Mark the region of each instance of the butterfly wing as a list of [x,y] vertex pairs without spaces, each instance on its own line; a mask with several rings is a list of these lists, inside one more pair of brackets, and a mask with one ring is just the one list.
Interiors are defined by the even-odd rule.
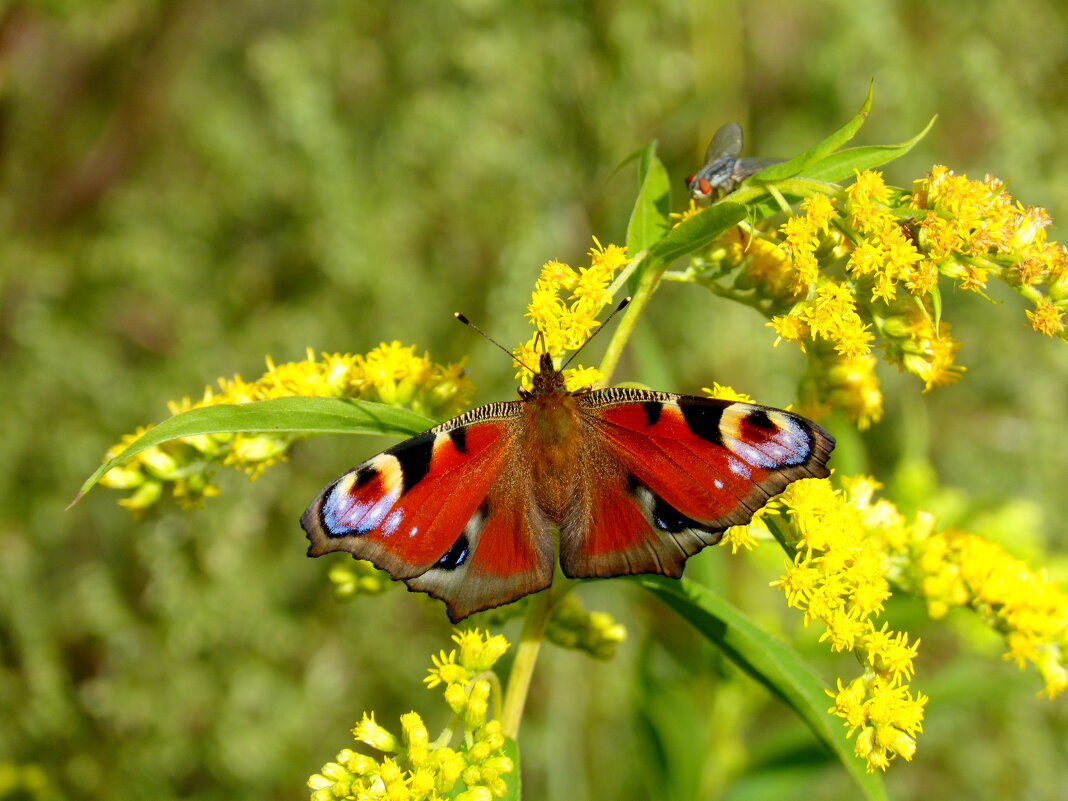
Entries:
[[598,479],[587,483],[577,497],[579,506],[561,526],[560,560],[563,573],[574,578],[651,572],[680,577],[686,559],[706,546],[718,542],[727,527],[746,523],[769,499],[799,478],[828,476],[826,464],[834,444],[833,438],[810,420],[788,412],[759,405],[633,389],[616,388],[590,392],[579,402],[586,424],[584,450]]
[[547,524],[532,502],[526,486],[531,473],[514,446],[515,419],[522,414],[520,403],[497,403],[479,407],[372,457],[329,484],[310,505],[301,520],[311,544],[308,553],[313,556],[344,550],[379,567],[414,590],[444,600],[453,623],[480,609],[497,606],[550,585],[554,556]]

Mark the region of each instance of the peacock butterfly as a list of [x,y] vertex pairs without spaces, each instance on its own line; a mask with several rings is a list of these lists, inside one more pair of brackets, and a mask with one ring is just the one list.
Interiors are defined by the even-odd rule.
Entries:
[[505,604],[550,586],[558,551],[562,574],[576,579],[644,573],[680,578],[687,558],[720,540],[728,527],[747,523],[758,509],[796,479],[828,476],[827,462],[835,440],[818,425],[794,413],[759,405],[631,388],[565,390],[563,375],[544,352],[530,390],[519,389],[519,401],[497,402],[475,408],[373,456],[329,484],[312,502],[300,520],[310,542],[310,557],[341,550],[370,562],[414,590],[443,600],[454,623],[478,611]]

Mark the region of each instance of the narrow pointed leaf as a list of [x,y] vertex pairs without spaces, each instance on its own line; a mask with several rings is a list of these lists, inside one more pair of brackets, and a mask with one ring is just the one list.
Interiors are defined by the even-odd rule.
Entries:
[[331,433],[376,434],[395,436],[411,436],[432,426],[438,422],[408,409],[367,401],[318,397],[286,397],[240,404],[221,404],[193,409],[171,417],[148,431],[115,457],[102,464],[81,487],[75,502],[98,482],[109,470],[145,450],[166,441],[201,434],[248,432]]
[[766,183],[790,178],[804,171],[808,166],[820,161],[849,142],[863,124],[870,110],[873,96],[873,83],[869,88],[868,94],[858,113],[843,126],[812,148],[780,164],[773,165],[751,176],[749,180],[754,183]]
[[669,263],[692,251],[699,249],[720,235],[727,229],[746,218],[746,207],[736,203],[723,201],[710,206],[699,213],[668,231],[666,235],[650,247],[647,262],[651,265],[661,265]]
[[865,798],[871,801],[885,801],[886,795],[880,776],[866,772],[863,762],[855,756],[844,727],[826,712],[831,702],[821,681],[795,651],[763,630],[727,601],[707,588],[685,579],[675,580],[656,575],[642,575],[633,579],[666,603],[736,664],[789,706],[800,716],[816,736],[839,760]]
[[837,182],[853,176],[855,172],[875,168],[890,162],[906,154],[927,134],[937,118],[933,116],[927,126],[918,134],[905,142],[896,145],[870,146],[850,148],[833,153],[821,161],[806,168],[802,173],[802,177],[820,180]]

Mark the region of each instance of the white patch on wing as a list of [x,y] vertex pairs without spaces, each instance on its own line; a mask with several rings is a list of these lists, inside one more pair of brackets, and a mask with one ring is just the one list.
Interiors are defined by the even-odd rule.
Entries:
[[482,507],[478,507],[463,529],[463,533],[467,538],[472,552],[477,544],[486,521],[486,516]]
[[[397,509],[388,514],[385,518],[382,524],[382,534],[387,536],[393,534],[401,524],[403,520],[403,515],[401,510]],[[409,531],[409,538],[415,532]]]
[[808,434],[797,420],[785,414],[775,411],[768,411],[767,416],[778,428],[774,440],[786,450],[788,454],[783,458],[783,463],[790,464],[803,463],[810,455],[810,444]]
[[736,475],[743,477],[747,479],[751,479],[751,465],[733,456],[728,456],[727,459],[728,468]]
[[[787,465],[803,463],[809,456],[808,440],[804,430],[797,420],[779,411],[759,408],[747,404],[735,403],[723,410],[720,423],[720,432],[723,444],[734,454],[751,465],[772,469]],[[766,438],[756,444],[744,441],[741,437],[743,423],[751,414],[762,412],[774,426],[774,430],[767,429]]]
[[[341,477],[324,499],[322,510],[323,521],[328,535],[335,536],[365,533],[379,526],[399,499],[402,488],[402,474],[398,460],[392,455],[384,453],[377,455],[360,466]],[[374,483],[383,493],[376,499],[359,500],[360,489],[355,487],[359,477],[372,470],[375,474],[368,484]],[[397,520],[394,528],[401,523]],[[355,488],[356,498],[352,493]]]

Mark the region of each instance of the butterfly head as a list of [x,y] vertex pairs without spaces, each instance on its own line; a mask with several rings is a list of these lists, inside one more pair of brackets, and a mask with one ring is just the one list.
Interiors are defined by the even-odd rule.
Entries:
[[[551,354],[542,351],[539,360],[539,369],[532,379],[532,389],[529,395],[540,395],[563,391],[565,383],[563,373],[555,367]],[[521,389],[520,395],[524,394]]]

